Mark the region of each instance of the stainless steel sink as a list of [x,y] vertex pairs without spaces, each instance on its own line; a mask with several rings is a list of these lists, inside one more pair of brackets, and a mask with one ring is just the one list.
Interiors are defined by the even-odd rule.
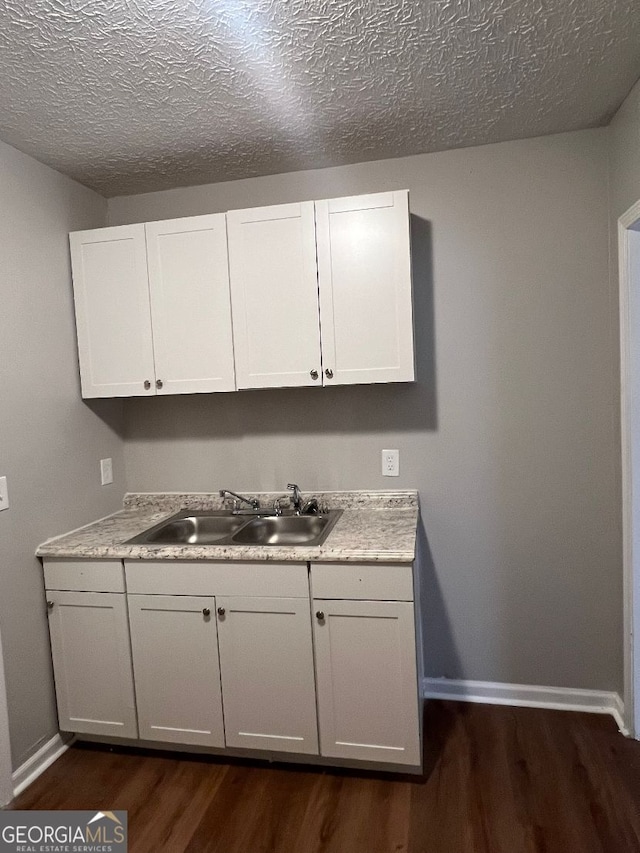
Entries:
[[228,538],[246,523],[246,518],[234,516],[224,511],[184,511],[129,540],[126,544],[156,544],[160,545],[187,544],[197,545],[216,544]]
[[309,515],[303,516],[289,515],[255,518],[248,522],[232,536],[232,541],[239,544],[260,545],[318,545],[324,541],[341,513],[341,511],[331,511],[321,515]]
[[299,515],[291,514],[258,516],[249,518],[233,514],[228,511],[190,511],[186,510],[158,524],[129,540],[124,544],[137,544],[157,546],[186,545],[218,545],[229,544],[286,546],[323,544],[343,510],[333,510],[317,515]]

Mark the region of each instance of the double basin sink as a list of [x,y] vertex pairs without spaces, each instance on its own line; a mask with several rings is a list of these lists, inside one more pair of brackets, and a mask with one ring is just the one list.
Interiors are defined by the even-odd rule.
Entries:
[[124,544],[135,544],[164,546],[179,545],[222,545],[289,546],[302,545],[313,546],[323,544],[343,510],[333,510],[313,515],[299,515],[293,514],[244,516],[225,511],[202,510],[196,511],[184,510],[129,540]]

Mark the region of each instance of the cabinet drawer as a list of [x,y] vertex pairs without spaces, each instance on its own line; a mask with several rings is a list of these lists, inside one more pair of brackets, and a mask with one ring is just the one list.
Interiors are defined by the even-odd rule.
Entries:
[[98,592],[125,592],[125,586],[123,564],[121,560],[70,560],[44,559],[44,576],[46,589],[59,590]]
[[308,598],[309,594],[307,563],[258,562],[254,563],[235,562],[169,561],[135,561],[125,560],[125,568],[128,593],[175,595],[234,596],[242,595]]
[[311,567],[312,596],[316,598],[331,599],[387,600],[413,601],[414,597],[412,564],[364,564],[314,563]]

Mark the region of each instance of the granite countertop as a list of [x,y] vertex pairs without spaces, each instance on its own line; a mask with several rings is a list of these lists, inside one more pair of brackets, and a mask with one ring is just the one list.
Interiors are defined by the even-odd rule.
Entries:
[[[313,493],[317,498],[332,509],[343,508],[343,513],[324,543],[319,546],[194,545],[128,545],[123,543],[183,509],[221,509],[222,501],[218,494],[170,493],[129,493],[123,500],[123,510],[66,534],[46,541],[36,551],[37,556],[50,558],[222,560],[242,560],[314,562],[375,562],[406,563],[414,560],[418,514],[418,495],[416,491],[370,491]],[[252,493],[266,506],[283,493]]]

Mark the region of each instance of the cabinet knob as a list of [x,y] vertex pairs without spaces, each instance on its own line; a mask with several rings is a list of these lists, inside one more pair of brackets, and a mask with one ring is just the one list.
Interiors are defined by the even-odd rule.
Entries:
[[224,617],[226,611],[224,607],[218,607],[217,610],[217,612],[220,617]]
[[50,600],[48,600],[47,603],[47,607],[50,611],[54,606],[54,602]]
[[144,386],[145,390],[149,390],[151,388],[151,384],[150,380],[146,379],[148,380],[144,380]]
[[205,617],[209,617],[210,615],[210,609],[208,608],[203,608],[202,612]]
[[334,374],[333,370],[331,368],[327,368],[325,371],[325,373],[326,377],[330,379],[333,378]]
[[313,380],[317,380],[319,376],[319,374],[317,370],[315,369],[313,369],[310,371],[310,375]]
[[163,385],[163,381],[159,379],[157,380],[156,381],[156,388],[158,389],[162,389]]
[[320,610],[316,612],[316,616],[319,621],[324,621],[325,617],[325,613],[322,611]]

